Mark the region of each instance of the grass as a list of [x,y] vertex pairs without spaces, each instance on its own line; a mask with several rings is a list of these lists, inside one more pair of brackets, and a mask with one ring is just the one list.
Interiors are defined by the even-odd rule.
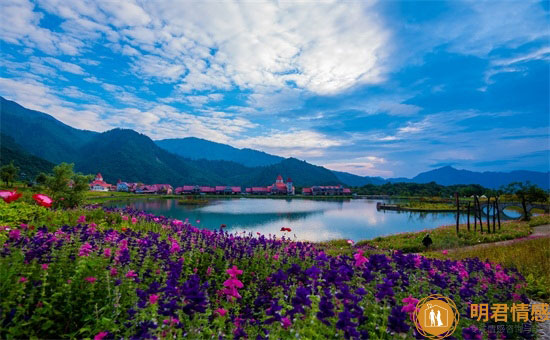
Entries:
[[455,226],[444,226],[434,229],[411,233],[404,233],[382,237],[378,237],[372,240],[359,241],[356,245],[373,248],[395,250],[400,250],[407,253],[414,252],[421,252],[426,250],[421,240],[429,233],[433,243],[430,247],[431,250],[448,249],[484,243],[488,243],[525,237],[531,233],[531,227],[550,223],[550,215],[534,216],[529,222],[514,221],[502,222],[500,231],[497,227],[496,233],[487,233],[487,225],[483,223],[484,233],[479,232],[479,225],[477,232],[473,232],[473,223],[471,226],[471,231],[468,233],[466,225],[460,225],[460,231],[457,236]]
[[475,249],[457,249],[444,255],[440,252],[430,252],[424,255],[431,257],[442,258],[449,258],[457,260],[476,257],[484,261],[488,261],[500,264],[505,267],[510,268],[516,268],[526,279],[528,285],[527,290],[531,298],[545,301],[550,303],[550,237],[539,238],[526,240],[519,240],[511,244],[494,246]]

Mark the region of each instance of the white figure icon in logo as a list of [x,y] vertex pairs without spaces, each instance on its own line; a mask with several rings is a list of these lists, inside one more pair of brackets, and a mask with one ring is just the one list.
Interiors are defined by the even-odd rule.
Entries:
[[429,314],[430,318],[430,326],[432,327],[436,326],[435,321],[435,314],[433,309],[432,308]]
[[441,312],[439,309],[437,312],[437,325],[438,327],[443,326],[443,324],[441,320]]

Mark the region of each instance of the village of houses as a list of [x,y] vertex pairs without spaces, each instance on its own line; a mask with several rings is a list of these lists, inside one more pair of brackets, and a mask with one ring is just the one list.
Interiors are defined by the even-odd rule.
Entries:
[[[188,195],[205,195],[209,194],[214,195],[295,195],[295,189],[291,177],[285,182],[280,174],[273,185],[265,187],[251,187],[247,188],[243,191],[240,186],[213,186],[191,185],[184,185],[175,189],[169,184],[150,184],[123,182],[119,179],[115,186],[104,181],[102,176],[99,172],[90,184],[90,191],[108,191],[129,192],[137,194],[158,194],[169,195],[173,194]],[[341,195],[351,195],[351,190],[340,185],[335,186],[315,186],[302,188],[301,195],[317,196],[322,195],[326,196]]]

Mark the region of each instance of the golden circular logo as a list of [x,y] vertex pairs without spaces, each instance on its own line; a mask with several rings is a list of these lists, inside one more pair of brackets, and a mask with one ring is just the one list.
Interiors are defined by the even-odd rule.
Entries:
[[454,301],[440,294],[434,294],[420,300],[417,304],[416,309],[412,316],[413,321],[419,333],[430,339],[442,339],[453,334],[459,321],[459,313]]

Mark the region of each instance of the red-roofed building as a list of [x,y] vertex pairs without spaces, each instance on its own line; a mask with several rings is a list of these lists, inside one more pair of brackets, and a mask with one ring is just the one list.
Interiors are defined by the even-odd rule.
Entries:
[[101,173],[98,173],[95,178],[90,184],[90,190],[93,191],[107,191],[111,190],[113,186],[110,184],[105,182],[102,177]]
[[167,184],[154,184],[150,185],[142,185],[137,187],[135,191],[136,193],[141,194],[167,194],[169,195],[173,193],[173,188],[171,185]]
[[294,195],[295,191],[291,178],[289,178],[285,184],[281,175],[278,175],[274,184],[267,187],[258,187],[246,188],[246,193],[253,194],[260,194],[264,195],[268,194],[279,195]]

